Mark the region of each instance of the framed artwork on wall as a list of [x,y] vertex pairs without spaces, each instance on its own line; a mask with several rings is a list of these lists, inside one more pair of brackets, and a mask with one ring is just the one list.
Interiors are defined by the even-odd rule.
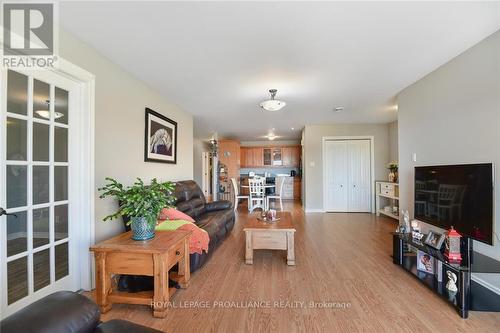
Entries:
[[145,162],[155,162],[176,164],[177,158],[177,122],[176,122],[146,107],[145,112],[145,139],[144,158]]

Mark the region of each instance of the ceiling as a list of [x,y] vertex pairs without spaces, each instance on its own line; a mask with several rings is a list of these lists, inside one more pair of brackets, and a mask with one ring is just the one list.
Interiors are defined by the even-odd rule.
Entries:
[[[64,2],[60,4],[60,19],[63,27],[94,47],[111,60],[151,86],[171,101],[195,116],[195,137],[206,137],[217,131],[220,137],[230,137],[242,140],[257,140],[274,128],[280,139],[300,138],[300,129],[307,124],[332,123],[385,123],[396,119],[395,95],[400,91],[500,28],[500,3],[495,2],[211,2]],[[268,98],[271,87],[278,89],[277,98],[286,101],[287,106],[279,112],[266,112],[259,109],[259,102]],[[334,113],[333,107],[345,107],[344,112]]]

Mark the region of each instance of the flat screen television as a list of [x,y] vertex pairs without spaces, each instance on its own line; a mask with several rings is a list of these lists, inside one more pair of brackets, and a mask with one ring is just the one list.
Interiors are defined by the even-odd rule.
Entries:
[[415,219],[426,222],[444,229],[448,229],[452,226],[464,236],[492,245],[493,239],[493,167],[491,163],[479,164],[449,165],[415,167],[415,180],[414,213]]

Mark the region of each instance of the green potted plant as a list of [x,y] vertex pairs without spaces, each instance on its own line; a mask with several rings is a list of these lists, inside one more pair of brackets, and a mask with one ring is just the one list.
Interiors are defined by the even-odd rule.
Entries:
[[397,182],[398,180],[398,163],[396,162],[390,162],[387,167],[388,170],[390,171],[389,176],[389,181],[392,182]]
[[123,215],[131,218],[127,225],[131,225],[132,235],[132,239],[137,240],[145,240],[153,238],[158,215],[161,209],[173,207],[176,199],[172,194],[176,185],[171,182],[160,183],[154,178],[149,185],[145,185],[143,181],[139,178],[132,186],[124,187],[122,184],[111,178],[106,178],[107,184],[98,190],[102,192],[100,199],[111,196],[117,198],[119,203],[119,208],[117,212],[105,217],[104,221],[111,220]]

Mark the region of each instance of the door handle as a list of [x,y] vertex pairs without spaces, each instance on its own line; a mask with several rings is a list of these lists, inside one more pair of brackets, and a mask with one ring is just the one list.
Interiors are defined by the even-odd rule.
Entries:
[[17,215],[12,213],[7,213],[7,211],[0,207],[0,216],[4,216],[2,215],[9,216],[15,216],[13,217],[17,218]]

